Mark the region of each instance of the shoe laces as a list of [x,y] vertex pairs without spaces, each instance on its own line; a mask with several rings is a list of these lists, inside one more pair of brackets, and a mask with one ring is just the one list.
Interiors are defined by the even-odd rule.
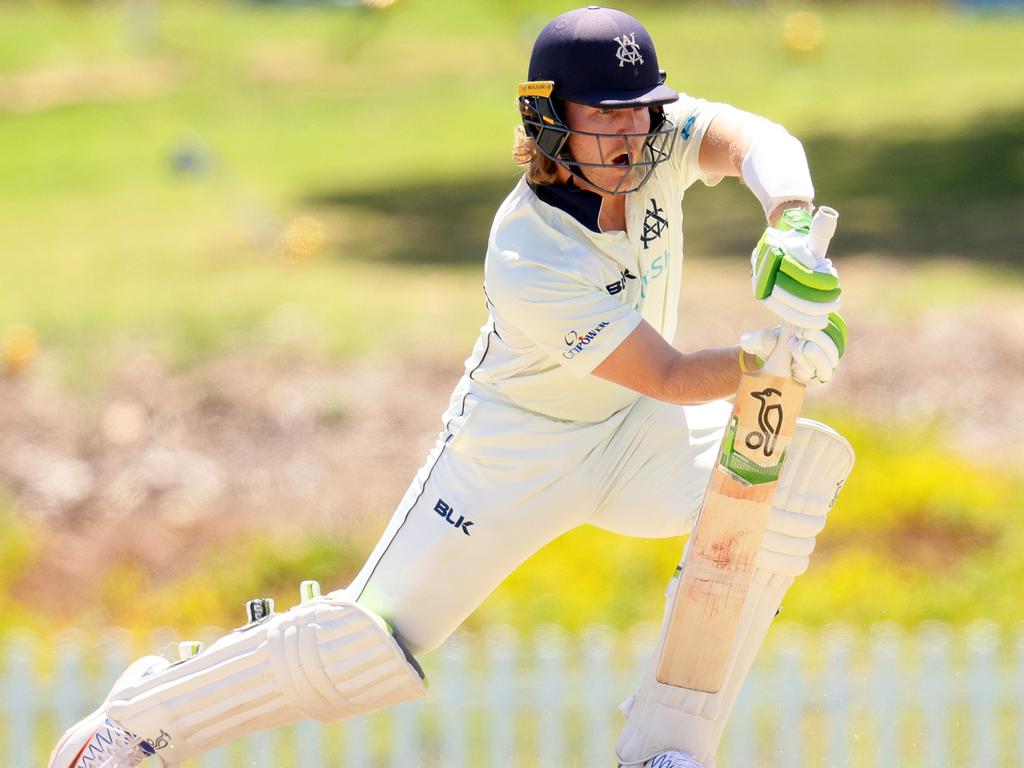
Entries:
[[139,737],[123,729],[108,719],[105,726],[113,735],[113,741],[108,748],[108,754],[103,757],[102,762],[98,763],[94,768],[135,768],[148,756],[153,754],[153,750]]
[[688,753],[673,750],[660,754],[644,765],[650,768],[701,768],[700,764]]

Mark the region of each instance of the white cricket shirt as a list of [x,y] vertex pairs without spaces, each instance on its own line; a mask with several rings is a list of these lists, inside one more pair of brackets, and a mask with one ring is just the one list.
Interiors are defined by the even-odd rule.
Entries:
[[646,184],[626,197],[626,232],[598,232],[599,196],[576,188],[542,186],[534,190],[523,178],[497,211],[489,237],[484,288],[490,314],[466,366],[467,385],[501,397],[526,410],[557,419],[584,422],[600,422],[637,400],[639,393],[589,374],[645,319],[670,343],[675,335],[683,260],[682,198],[686,189],[698,179],[711,186],[722,178],[703,174],[698,165],[698,149],[707,127],[720,106],[680,94],[679,101],[664,108],[678,133],[671,158],[658,166]]

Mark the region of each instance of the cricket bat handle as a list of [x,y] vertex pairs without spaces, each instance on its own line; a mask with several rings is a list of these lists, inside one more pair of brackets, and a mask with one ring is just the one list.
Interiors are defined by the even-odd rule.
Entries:
[[[808,238],[808,247],[813,255],[820,259],[825,258],[830,242],[836,230],[839,213],[834,209],[827,206],[820,206],[816,211],[813,217]],[[780,331],[779,342],[765,363],[764,370],[773,376],[788,377],[790,373],[791,357],[788,342],[795,332],[791,324],[783,324]]]
[[827,206],[819,206],[813,217],[808,238],[808,246],[812,253],[819,259],[825,258],[830,242],[836,231],[839,214],[835,209]]

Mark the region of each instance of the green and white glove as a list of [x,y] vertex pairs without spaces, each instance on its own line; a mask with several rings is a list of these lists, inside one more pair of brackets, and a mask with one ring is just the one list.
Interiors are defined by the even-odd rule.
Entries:
[[[844,320],[835,312],[826,317],[826,326],[822,329],[795,329],[795,333],[781,342],[787,344],[792,357],[791,364],[791,375],[797,381],[804,384],[824,384],[833,378],[847,346],[848,330]],[[756,356],[761,364],[770,356],[780,341],[781,327],[747,332],[741,337],[740,345],[743,350]]]
[[753,292],[756,299],[761,300],[784,322],[798,328],[823,329],[828,325],[828,316],[838,310],[841,291],[837,272],[830,261],[811,252],[808,241],[812,216],[810,212],[800,208],[793,208],[785,211],[775,227],[767,228],[752,253],[751,259]]

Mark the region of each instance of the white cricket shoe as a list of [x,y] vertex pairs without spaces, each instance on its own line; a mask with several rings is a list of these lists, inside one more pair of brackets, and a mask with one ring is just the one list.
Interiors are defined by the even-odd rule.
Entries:
[[166,668],[170,662],[158,656],[146,656],[132,663],[113,685],[111,692],[98,709],[68,729],[51,754],[47,768],[133,768],[155,752],[154,748],[140,737],[122,728],[106,716],[106,707],[114,691],[149,674]]

